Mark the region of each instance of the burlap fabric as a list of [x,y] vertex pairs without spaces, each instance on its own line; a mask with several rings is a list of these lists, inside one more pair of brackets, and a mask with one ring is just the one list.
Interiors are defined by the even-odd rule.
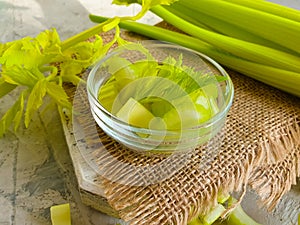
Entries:
[[[119,212],[121,218],[133,224],[160,224],[158,225],[169,224],[186,225],[189,219],[199,213],[204,213],[217,203],[217,196],[222,193],[240,192],[242,198],[246,188],[252,188],[257,191],[261,199],[261,203],[270,210],[274,208],[282,196],[296,183],[296,179],[300,174],[300,99],[258,82],[228,69],[235,88],[235,95],[233,104],[228,116],[224,131],[224,138],[218,154],[213,156],[209,162],[203,168],[203,158],[216,146],[207,146],[199,148],[185,156],[177,155],[170,157],[140,155],[126,148],[110,138],[97,126],[91,116],[85,89],[77,91],[78,100],[74,102],[74,106],[78,111],[79,116],[76,121],[82,128],[86,138],[81,141],[86,143],[86,158],[92,166],[96,166],[103,186],[105,196],[112,207]],[[125,39],[136,40],[137,36],[126,33],[122,35]],[[104,39],[109,40],[112,34],[105,34]],[[155,169],[147,170],[152,165],[158,165]],[[168,175],[164,174],[165,171],[171,171]],[[164,178],[160,179],[163,173]],[[176,166],[185,164],[181,167]],[[176,170],[172,170],[175,166]]]

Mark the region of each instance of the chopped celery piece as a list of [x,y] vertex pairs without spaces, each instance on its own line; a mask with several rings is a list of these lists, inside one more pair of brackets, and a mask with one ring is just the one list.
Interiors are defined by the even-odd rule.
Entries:
[[52,225],[71,225],[70,204],[69,206],[68,202],[67,204],[65,204],[53,206],[50,208],[51,216]]
[[121,109],[117,112],[116,116],[122,120],[123,121],[131,125],[144,128],[148,128],[150,121],[154,118],[155,118],[151,112],[146,109],[143,105],[134,99],[133,98],[129,98],[129,99]]
[[175,129],[186,128],[196,126],[208,120],[218,111],[218,107],[213,97],[207,96],[199,89],[186,96],[176,99],[172,103],[175,107],[169,111],[164,115],[164,119],[169,129]]
[[209,84],[205,86],[202,87],[203,92],[208,96],[210,96],[214,98],[217,98],[218,96],[218,88],[216,84],[210,83],[212,84]]
[[193,218],[188,224],[189,225],[203,225],[199,218],[197,217]]
[[211,115],[210,111],[204,108],[203,106],[199,105],[195,105],[191,108],[189,104],[183,104],[180,109],[177,106],[177,109],[172,109],[166,113],[163,117],[168,129],[173,130],[177,130],[183,128],[187,128],[199,125],[199,123],[205,122],[207,120],[211,117]]
[[99,102],[100,100],[102,105],[106,110],[111,111],[112,111],[112,107],[114,103],[114,98],[115,100],[118,94],[118,90],[115,84],[116,83],[111,82],[107,82],[105,86],[99,90],[98,96]]
[[171,103],[166,100],[159,97],[153,97],[151,96],[141,100],[140,103],[144,105],[149,111],[151,111],[154,116],[162,118],[165,114],[173,108],[174,108]]
[[209,97],[209,101],[210,105],[211,108],[210,108],[213,115],[217,114],[219,111],[219,107],[218,106],[215,98]]
[[173,130],[177,130],[183,128],[193,127],[198,125],[208,120],[212,116],[210,104],[208,98],[204,94],[199,88],[188,95],[181,97],[176,99],[171,102],[174,107],[166,113],[165,113],[163,117],[168,129]]
[[[262,225],[255,221],[247,214],[245,212],[240,204],[239,204],[229,216],[227,220],[227,224],[230,225]],[[230,197],[228,201],[228,204],[229,206],[236,202],[237,200],[232,197]]]
[[190,109],[182,109],[180,113],[175,109],[173,109],[171,110],[165,114],[163,118],[166,124],[167,124],[167,128],[170,130],[178,130],[182,128],[190,127],[195,126],[198,124],[198,118],[199,116],[196,110]]
[[[109,111],[115,113],[120,109],[120,105],[114,105],[116,98],[121,104],[127,102],[130,97],[134,97],[134,95],[137,91],[137,85],[133,85],[127,86],[138,78],[146,76],[150,73],[150,74],[155,72],[155,68],[157,67],[157,63],[152,61],[145,61],[137,62],[133,64],[124,58],[120,57],[113,57],[106,63],[108,66],[108,71],[113,75],[109,79],[99,90],[98,99],[104,107]],[[122,91],[122,95],[118,94]]]
[[224,194],[226,195],[222,194],[218,194],[217,200],[219,204],[220,203],[223,204],[224,203],[230,198],[230,194]]
[[167,128],[167,126],[165,122],[162,118],[158,117],[154,117],[149,123],[149,128],[153,130],[166,130]]
[[201,218],[199,219],[202,220],[202,224],[205,225],[210,225],[214,223],[224,212],[226,210],[224,206],[221,204],[219,204],[214,208],[207,214]]
[[228,221],[227,219],[227,224],[230,225],[261,225],[255,221],[245,213],[240,205],[229,215]]
[[189,225],[210,225],[214,224],[214,222],[218,220],[222,214],[226,209],[225,208],[222,204],[217,204],[210,212],[203,216],[198,216],[192,219],[188,224]]
[[[203,216],[199,215],[192,219],[188,224],[189,225],[261,225],[253,220],[250,216],[246,214],[246,213],[241,206],[242,205],[238,205],[229,215],[228,218],[226,218],[222,219],[221,217],[223,213],[224,213],[226,209],[224,206],[226,205],[230,206],[238,201],[228,194],[229,195],[220,195],[222,194],[218,195],[218,202],[219,204],[208,213]],[[300,218],[300,213],[299,215],[299,220]]]

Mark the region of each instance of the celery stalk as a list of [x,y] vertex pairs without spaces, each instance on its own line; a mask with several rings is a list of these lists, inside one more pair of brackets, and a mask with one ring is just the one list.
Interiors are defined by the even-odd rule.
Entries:
[[194,10],[191,10],[184,5],[183,6],[178,3],[174,4],[173,3],[172,7],[168,6],[164,6],[166,9],[183,19],[199,27],[201,27],[207,30],[216,31],[216,30],[212,28],[211,24],[204,23],[202,15],[199,14],[199,12],[195,12]]
[[295,54],[293,50],[286,48],[271,41],[261,37],[254,33],[250,32],[246,30],[242,27],[234,25],[230,21],[226,21],[204,13],[198,11],[193,8],[189,8],[188,5],[182,4],[180,1],[175,3],[170,6],[164,6],[165,10],[166,9],[175,15],[197,26],[205,28],[205,29],[214,31],[224,35],[242,40],[253,43],[258,44],[269,47],[290,53]]
[[224,0],[227,2],[233,3],[244,6],[254,9],[262,11],[268,13],[298,22],[300,22],[300,15],[299,10],[298,10],[280,5],[272,2],[267,1],[255,0]]
[[103,28],[103,24],[98,24],[98,25],[91,28],[75,35],[69,38],[62,42],[62,51],[63,51],[76,44],[82,41],[85,41],[92,36],[96,34],[101,32]]
[[[267,47],[233,38],[227,36],[212,32],[196,26],[178,17],[167,10],[161,6],[155,6],[150,10],[162,18],[167,22],[173,25],[183,31],[212,45],[225,51],[232,54],[237,55],[245,59],[256,62],[262,62],[267,65],[293,71],[298,73],[300,70],[300,57],[291,54]],[[298,45],[299,38],[296,42]]]
[[[237,26],[241,27],[251,32],[276,43],[283,46],[300,53],[300,47],[299,43],[300,37],[300,23],[296,21],[288,19],[284,17],[279,16],[268,13],[255,9],[232,3],[222,0],[204,0],[198,1],[184,0],[180,0],[181,4],[185,4],[199,12],[218,18],[225,21],[229,21],[233,24]],[[153,9],[162,7],[163,6],[152,7],[152,11]]]
[[[292,94],[300,97],[300,72],[296,73],[288,70],[280,69],[249,61],[243,59],[227,53],[219,49],[196,38],[183,34],[158,27],[129,21],[120,22],[120,26],[125,29],[156,39],[175,43],[181,45],[185,47],[190,48],[203,53],[209,56],[224,65],[235,70],[255,79],[257,79],[265,83],[273,86],[279,89]],[[106,20],[106,18],[94,15],[90,15],[91,20],[95,22],[101,22]]]

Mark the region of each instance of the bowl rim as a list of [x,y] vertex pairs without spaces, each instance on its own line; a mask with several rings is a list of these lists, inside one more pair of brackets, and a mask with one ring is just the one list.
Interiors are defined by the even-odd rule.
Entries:
[[[144,40],[137,43],[143,44],[147,47],[155,46],[153,47],[167,47],[174,48],[189,52],[197,55],[208,62],[224,76],[227,78],[226,83],[227,83],[226,87],[228,94],[227,98],[224,98],[224,106],[221,110],[206,121],[195,126],[190,127],[186,127],[176,130],[158,130],[134,126],[127,123],[111,113],[106,109],[102,105],[98,100],[97,96],[94,95],[92,83],[94,76],[102,63],[114,55],[121,51],[123,51],[125,46],[121,46],[114,49],[110,52],[104,57],[97,61],[91,69],[88,74],[87,81],[87,86],[88,98],[92,97],[92,102],[108,117],[120,125],[125,128],[129,128],[133,131],[138,132],[149,133],[157,135],[164,133],[172,134],[172,133],[176,134],[184,132],[190,132],[207,127],[210,127],[216,124],[226,116],[233,102],[234,94],[234,87],[231,79],[229,75],[226,71],[220,64],[210,57],[201,52],[172,43],[163,41],[155,40]],[[138,44],[136,43],[128,43],[131,44]]]

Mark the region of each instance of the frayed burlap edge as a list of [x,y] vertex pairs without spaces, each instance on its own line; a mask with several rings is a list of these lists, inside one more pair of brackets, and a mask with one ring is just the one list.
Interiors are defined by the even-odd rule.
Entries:
[[265,137],[260,146],[261,150],[260,151],[263,155],[261,158],[262,162],[258,168],[254,171],[249,180],[249,186],[255,190],[260,197],[260,205],[266,207],[271,211],[274,209],[284,194],[285,194],[291,189],[292,185],[296,185],[297,179],[300,175],[300,126],[299,121],[295,123],[295,127],[287,127],[283,129],[274,137]]

